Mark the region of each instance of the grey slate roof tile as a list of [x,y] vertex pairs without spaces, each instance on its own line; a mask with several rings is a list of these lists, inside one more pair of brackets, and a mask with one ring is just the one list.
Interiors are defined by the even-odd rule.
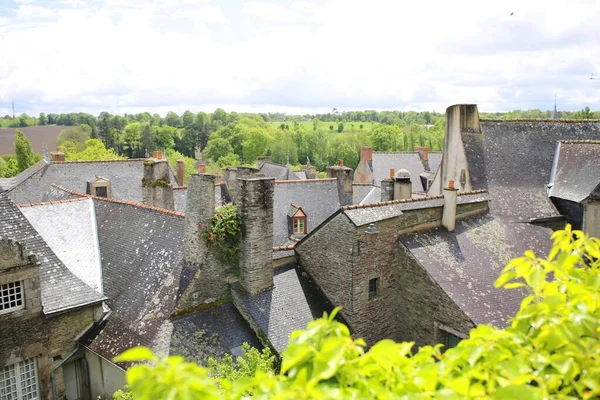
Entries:
[[62,203],[56,202],[20,208],[21,211],[58,257],[73,274],[102,295],[102,280],[100,256],[96,226],[96,218],[92,199],[80,198],[79,201],[73,201]]
[[553,185],[548,192],[550,196],[559,198],[579,203],[589,197],[600,183],[600,142],[591,143],[575,142],[561,142],[557,149],[556,171],[553,180]]
[[324,298],[314,283],[302,269],[294,265],[288,264],[274,269],[274,289],[252,296],[247,293],[238,283],[232,288],[240,298],[245,308],[267,337],[279,354],[287,347],[290,335],[294,330],[305,329],[309,322],[322,316],[324,311],[330,312],[332,308]]
[[273,246],[280,246],[286,243],[289,237],[288,223],[288,219],[287,215],[289,208],[292,203],[299,205],[303,209],[307,216],[307,233],[309,233],[337,210],[340,206],[339,196],[337,186],[337,180],[305,180],[307,181],[285,182],[276,182],[274,193],[274,205]]
[[495,289],[494,284],[502,269],[512,258],[522,255],[525,250],[532,249],[540,256],[544,257],[550,249],[552,229],[521,223],[508,223],[504,220],[488,214],[457,221],[455,232],[449,232],[441,228],[408,235],[400,239],[429,274],[467,315],[476,324],[488,323],[501,328],[507,326],[509,318],[515,315],[525,294],[524,290],[513,290]]
[[11,238],[25,245],[27,249],[36,255],[41,264],[39,269],[40,275],[41,298],[44,314],[50,314],[83,305],[101,301],[105,298],[74,275],[61,261],[8,196],[6,191],[0,189],[0,236]]
[[[143,175],[143,159],[133,159],[131,160],[72,162],[51,163],[43,166],[25,179],[18,178],[22,181],[10,189],[9,196],[17,203],[35,203],[53,200],[50,196],[51,186],[53,184],[85,193],[87,189],[87,182],[97,176],[101,176],[110,180],[113,199],[142,202],[142,188],[141,183]],[[175,183],[176,179],[170,168],[171,182]]]
[[258,173],[263,175],[267,177],[275,178],[277,180],[293,180],[300,179],[296,173],[292,172],[290,168],[283,165],[270,162],[265,162],[260,168]]
[[442,156],[442,152],[430,152],[428,156],[428,162],[422,162],[418,152],[373,152],[372,156],[373,174],[376,186],[380,186],[382,180],[389,178],[390,169],[397,171],[400,169],[406,169],[411,173],[412,191],[424,191],[419,176],[422,172],[431,172],[435,174],[441,161]]
[[[511,121],[481,120],[482,140],[482,147],[474,146],[466,148],[470,174],[486,171],[488,188],[492,201],[490,207],[493,214],[515,220],[527,221],[531,218],[553,216],[558,214],[556,210],[548,198],[547,191],[556,145],[559,140],[591,139],[600,140],[600,122],[586,121],[555,121],[539,120]],[[468,152],[483,152],[483,157],[479,155]]]

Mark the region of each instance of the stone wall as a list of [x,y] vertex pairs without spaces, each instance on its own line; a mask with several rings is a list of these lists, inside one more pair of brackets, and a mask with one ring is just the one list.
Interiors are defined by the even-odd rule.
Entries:
[[[52,399],[52,389],[50,375],[55,358],[64,358],[75,349],[75,339],[87,329],[101,313],[101,305],[95,305],[82,308],[52,317],[45,316],[40,312],[25,313],[15,317],[12,313],[0,315],[0,368],[30,358],[36,358],[38,373],[38,385],[42,399]],[[64,389],[64,383],[62,379],[62,372],[60,368],[55,373],[55,383],[59,399]]]
[[266,178],[244,178],[238,179],[240,190],[240,195],[238,199],[238,211],[241,217],[243,225],[242,230],[242,237],[239,251],[240,273],[240,284],[251,294],[255,294],[273,287],[272,257],[273,253],[273,214],[274,178]]
[[419,347],[443,342],[444,338],[437,325],[441,324],[449,327],[466,336],[475,325],[444,291],[429,275],[413,256],[407,248],[399,244],[397,250],[397,259],[396,266],[398,279],[396,288],[395,321],[396,330],[394,339],[398,341],[415,341],[415,350]]
[[301,244],[296,246],[296,252],[298,256],[298,262],[310,275],[333,305],[342,307],[341,313],[348,323],[353,327],[352,310],[352,298],[351,294],[353,257],[355,245],[351,239],[356,228],[344,214],[339,213],[327,223],[311,233]]
[[170,181],[170,169],[167,160],[159,160],[149,159],[144,162],[144,175],[142,181],[142,198],[143,203],[152,206],[170,210],[174,210],[174,203],[172,183]]

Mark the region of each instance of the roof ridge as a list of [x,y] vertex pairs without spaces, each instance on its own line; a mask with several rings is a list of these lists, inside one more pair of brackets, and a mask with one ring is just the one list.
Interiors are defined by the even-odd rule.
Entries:
[[574,123],[579,123],[600,122],[600,119],[570,119],[562,118],[558,119],[544,118],[526,118],[504,119],[491,118],[489,119],[481,118],[480,121],[487,122],[551,122]]
[[275,183],[298,183],[315,182],[319,182],[334,181],[338,179],[336,178],[321,178],[320,179],[316,179],[296,180],[275,180]]
[[282,246],[274,246],[273,249],[274,252],[280,251],[284,251],[293,250],[295,249],[295,245],[284,245]]
[[572,140],[560,140],[560,143],[565,144],[600,144],[600,140],[586,139],[574,139]]
[[60,164],[79,163],[90,163],[111,162],[119,162],[140,161],[144,161],[148,159],[142,158],[133,158],[131,159],[126,159],[104,160],[81,160],[59,161],[52,161],[49,163],[54,164]]
[[[370,203],[355,205],[349,205],[340,207],[343,210],[351,210],[356,209],[377,207],[387,205],[393,205],[397,204],[410,203],[421,202],[431,200],[443,199],[444,195],[438,195],[434,196],[429,196],[421,198],[416,198],[393,200],[381,202]],[[488,193],[487,189],[482,189],[465,192],[460,192],[456,194],[459,196],[472,195],[477,194]]]
[[17,207],[30,207],[48,205],[53,205],[66,203],[75,202],[86,200],[89,198],[85,197],[80,197],[78,198],[67,199],[50,201],[35,203],[27,203],[17,204]]
[[61,186],[56,184],[52,184],[52,186],[58,189],[74,195],[89,198],[100,201],[108,202],[112,203],[130,205],[136,207],[152,210],[160,212],[167,214],[185,217],[185,213],[161,208],[148,205],[141,203],[130,201],[121,200],[109,199],[103,197],[91,195],[81,192],[65,188]]

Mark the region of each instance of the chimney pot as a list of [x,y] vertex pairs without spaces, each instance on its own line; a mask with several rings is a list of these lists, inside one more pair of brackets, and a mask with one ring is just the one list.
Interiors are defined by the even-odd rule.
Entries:
[[60,162],[65,161],[65,153],[61,151],[60,150],[58,147],[56,152],[52,152],[50,153],[51,161],[56,162]]
[[342,159],[341,158],[338,162],[339,167],[340,166],[344,166],[344,163]]
[[390,171],[389,178],[392,179],[395,177],[395,169],[391,168]]
[[454,181],[449,179],[448,183],[448,187],[444,188],[443,192],[444,200],[442,219],[442,224],[448,231],[452,232],[455,228],[457,207],[457,194],[458,190],[454,188]]
[[454,184],[454,180],[449,180],[448,183],[448,187],[449,189],[453,189],[455,188]]
[[203,174],[207,173],[206,172],[206,164],[201,163],[201,164],[198,165],[198,173]]
[[184,160],[177,160],[177,176],[178,182],[180,186],[184,186],[185,184],[185,167]]

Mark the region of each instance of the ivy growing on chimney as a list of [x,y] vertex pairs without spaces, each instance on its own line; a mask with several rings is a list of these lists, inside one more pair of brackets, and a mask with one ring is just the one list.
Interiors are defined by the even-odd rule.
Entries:
[[213,217],[208,225],[199,225],[204,240],[215,252],[217,259],[237,271],[239,259],[239,243],[241,238],[242,222],[237,210],[237,206],[230,204],[216,210]]

